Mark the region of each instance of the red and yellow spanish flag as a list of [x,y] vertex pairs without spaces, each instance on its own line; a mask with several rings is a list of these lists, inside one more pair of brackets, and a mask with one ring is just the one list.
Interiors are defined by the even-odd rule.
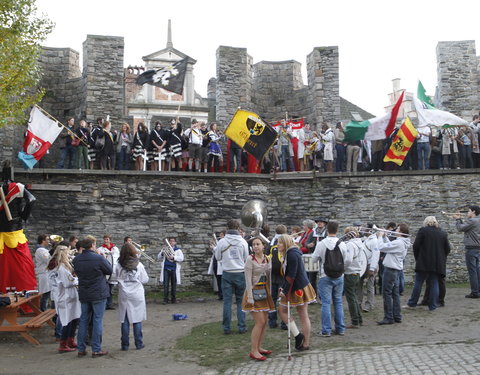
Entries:
[[391,146],[387,152],[383,160],[385,162],[391,161],[401,166],[413,143],[418,133],[411,121],[408,117],[407,117],[397,133],[393,141]]

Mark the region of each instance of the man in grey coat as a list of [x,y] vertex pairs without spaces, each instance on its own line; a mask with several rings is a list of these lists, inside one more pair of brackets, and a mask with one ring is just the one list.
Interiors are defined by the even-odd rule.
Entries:
[[464,296],[467,298],[480,298],[480,216],[480,207],[472,204],[469,208],[465,222],[460,218],[460,214],[453,215],[456,220],[456,227],[459,232],[464,232],[465,259],[470,281],[471,293]]

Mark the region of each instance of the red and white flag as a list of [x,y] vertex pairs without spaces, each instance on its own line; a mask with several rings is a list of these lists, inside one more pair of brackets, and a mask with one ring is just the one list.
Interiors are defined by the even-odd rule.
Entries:
[[[302,118],[298,120],[290,120],[286,125],[290,126],[292,130],[298,130],[303,128],[305,124],[304,123],[304,118]],[[280,126],[280,122],[278,122],[274,124],[271,126],[275,128]]]
[[61,132],[63,128],[57,121],[53,120],[47,116],[38,108],[34,106],[31,111],[28,125],[28,129],[24,140],[23,151],[18,152],[18,157],[27,169],[32,169],[39,159],[40,160],[50,147]]

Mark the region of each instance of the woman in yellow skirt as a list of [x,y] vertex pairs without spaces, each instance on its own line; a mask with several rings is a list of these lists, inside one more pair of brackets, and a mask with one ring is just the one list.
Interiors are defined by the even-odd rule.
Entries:
[[264,254],[264,245],[260,238],[254,238],[252,242],[253,254],[248,257],[245,264],[245,274],[246,286],[242,306],[243,312],[250,312],[255,322],[251,335],[251,351],[248,357],[260,361],[266,360],[265,356],[273,352],[262,348],[262,344],[265,336],[268,318],[268,312],[275,311],[275,306],[272,299],[270,291],[271,279],[271,264],[268,259]]
[[[278,247],[279,253],[282,253],[284,261],[283,266],[283,272],[285,279],[283,285],[280,289],[280,298],[279,315],[285,323],[290,325],[290,330],[295,338],[295,348],[298,350],[308,350],[310,343],[311,324],[308,313],[308,304],[315,302],[315,292],[309,281],[307,274],[305,270],[301,252],[290,235],[284,234],[278,238]],[[287,303],[290,302],[290,307],[296,307],[303,331],[302,334],[298,329],[292,316],[288,323]]]

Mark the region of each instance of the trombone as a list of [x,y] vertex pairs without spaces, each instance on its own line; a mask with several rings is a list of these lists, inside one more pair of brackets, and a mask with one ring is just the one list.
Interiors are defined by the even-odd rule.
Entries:
[[155,263],[155,260],[145,252],[146,248],[146,246],[145,245],[141,245],[133,241],[132,242],[133,246],[134,246],[141,256],[142,256],[149,261],[153,263]]
[[382,228],[380,228],[375,225],[374,224],[372,228],[364,227],[358,227],[357,229],[359,233],[363,234],[367,234],[369,235],[374,234],[378,232],[383,232],[388,236],[395,236],[410,237],[410,234],[401,233],[394,230],[389,230]]
[[452,217],[458,214],[459,218],[466,218],[467,216],[468,211],[459,211],[454,213],[450,213],[443,211],[442,210],[441,214],[448,217]]

